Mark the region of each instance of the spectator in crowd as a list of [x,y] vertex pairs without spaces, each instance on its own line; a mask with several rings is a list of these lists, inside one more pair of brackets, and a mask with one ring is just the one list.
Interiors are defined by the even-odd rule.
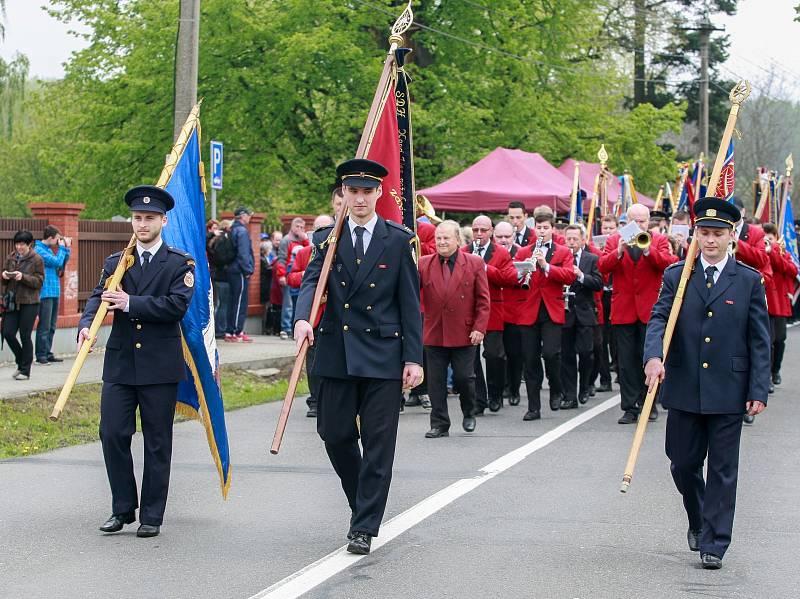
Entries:
[[261,265],[260,276],[260,287],[259,299],[264,308],[262,316],[262,334],[269,334],[270,293],[271,289],[273,274],[273,269],[272,265],[275,258],[272,243],[268,235],[264,233],[260,245],[260,261]]
[[48,225],[44,230],[43,239],[35,243],[35,250],[42,259],[44,267],[44,279],[40,295],[39,312],[39,319],[36,332],[36,341],[35,348],[36,362],[41,365],[48,365],[53,362],[62,362],[63,360],[55,356],[52,351],[52,345],[57,322],[60,292],[60,277],[63,276],[64,267],[70,256],[71,248],[71,239],[63,237],[56,227]]
[[236,258],[236,250],[229,233],[231,221],[225,220],[218,223],[212,219],[207,225],[207,242],[206,246],[212,283],[214,302],[215,336],[219,338],[224,338],[227,328],[227,322],[230,299],[230,286],[228,281],[227,268]]
[[277,276],[282,292],[281,331],[280,335],[281,339],[292,339],[293,335],[292,329],[293,315],[293,304],[291,291],[286,278],[293,255],[294,248],[306,246],[309,242],[305,230],[305,220],[299,217],[292,219],[290,231],[281,241],[278,251],[278,255],[273,276]]
[[450,421],[447,404],[447,367],[452,365],[454,381],[459,390],[463,417],[462,426],[467,433],[475,431],[475,371],[474,364],[476,348],[484,339],[490,314],[490,293],[484,260],[477,255],[459,251],[462,244],[461,229],[456,221],[446,220],[437,226],[435,234],[437,253],[421,257],[419,264],[420,282],[425,317],[423,334],[424,350],[427,355],[429,394],[432,406],[430,417],[431,429],[425,434],[426,438],[449,437]]
[[248,228],[253,213],[248,207],[240,206],[234,212],[235,219],[230,230],[230,237],[236,252],[236,258],[227,266],[227,270],[231,299],[228,304],[228,314],[225,341],[230,342],[244,342],[251,343],[252,340],[243,330],[247,315],[249,281],[254,271],[254,259],[253,250]]
[[14,251],[8,255],[1,274],[3,295],[2,336],[15,356],[17,369],[12,376],[15,380],[29,380],[33,359],[33,347],[32,336],[33,326],[39,310],[39,296],[44,278],[44,265],[41,257],[33,248],[34,240],[31,231],[19,230],[13,236]]

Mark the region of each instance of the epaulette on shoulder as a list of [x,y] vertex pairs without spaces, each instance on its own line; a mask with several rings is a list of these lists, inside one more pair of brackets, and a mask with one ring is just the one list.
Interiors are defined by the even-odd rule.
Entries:
[[679,266],[682,270],[684,263],[685,265],[685,260],[681,260],[677,262],[670,265],[666,267],[665,272],[675,268]]
[[761,272],[759,271],[755,268],[739,260],[736,260],[736,263],[741,266],[751,271],[757,275],[761,278],[762,283],[764,282],[763,279]]
[[390,226],[402,231],[408,235],[413,237],[415,234],[413,230],[406,226],[395,222],[390,220],[385,220],[386,224]]
[[108,256],[108,258],[116,258],[120,256],[122,254],[124,250],[120,250]]
[[167,246],[167,250],[170,252],[177,254],[188,259],[192,258],[190,254],[189,253],[177,248],[175,248],[171,246]]

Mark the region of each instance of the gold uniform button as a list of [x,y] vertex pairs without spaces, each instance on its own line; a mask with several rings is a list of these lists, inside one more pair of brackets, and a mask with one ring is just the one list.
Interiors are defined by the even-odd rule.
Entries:
[[712,317],[713,316],[713,312],[711,311],[710,310],[707,314],[708,317]]
[[399,336],[399,332],[395,332],[394,334],[396,338],[397,337]]
[[376,284],[375,286],[375,283],[370,283],[369,286],[371,288],[375,288]]
[[341,283],[342,286],[346,286],[346,284],[343,280]]
[[136,348],[139,349],[142,347],[140,342],[139,344],[138,341],[135,345]]
[[137,324],[136,326],[137,330],[141,330],[142,329],[142,325],[141,324]]
[[366,310],[368,311],[372,310],[372,306],[368,305],[367,307],[366,305]]
[[710,337],[706,337],[704,341],[706,342],[704,343],[709,343],[711,342],[711,338]]
[[345,303],[344,305],[344,309],[349,309],[350,306],[349,303]]
[[370,328],[366,328],[365,331],[365,332],[370,333],[371,331],[371,329]]
[[703,368],[705,369],[709,368],[709,364],[706,362],[705,361],[702,365]]
[[343,328],[344,331],[348,331],[349,330],[349,326],[348,325],[344,325]]

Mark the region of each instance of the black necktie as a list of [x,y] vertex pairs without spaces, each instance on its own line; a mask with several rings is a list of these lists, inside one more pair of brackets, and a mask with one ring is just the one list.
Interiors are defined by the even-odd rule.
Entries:
[[484,247],[482,246],[478,246],[475,253],[479,256],[482,256],[484,249]]
[[357,265],[360,265],[364,257],[364,252],[363,235],[366,229],[362,226],[356,226],[354,230],[356,236],[355,249],[355,253]]
[[717,271],[717,267],[712,265],[713,266],[709,266],[705,269],[706,277],[706,285],[709,290],[713,287],[714,283],[714,276]]
[[573,256],[573,262],[577,267],[579,260],[579,255],[578,253],[574,253]]
[[143,251],[141,255],[142,259],[142,272],[146,271],[148,267],[150,262],[151,254],[149,251]]

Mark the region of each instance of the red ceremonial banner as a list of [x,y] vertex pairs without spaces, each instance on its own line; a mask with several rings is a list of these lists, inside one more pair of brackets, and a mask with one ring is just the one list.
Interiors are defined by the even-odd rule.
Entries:
[[388,90],[388,95],[383,107],[366,157],[378,162],[388,169],[389,173],[384,179],[382,185],[383,192],[376,205],[376,211],[382,218],[403,224],[402,212],[401,175],[400,150],[395,98],[395,84],[391,83]]

